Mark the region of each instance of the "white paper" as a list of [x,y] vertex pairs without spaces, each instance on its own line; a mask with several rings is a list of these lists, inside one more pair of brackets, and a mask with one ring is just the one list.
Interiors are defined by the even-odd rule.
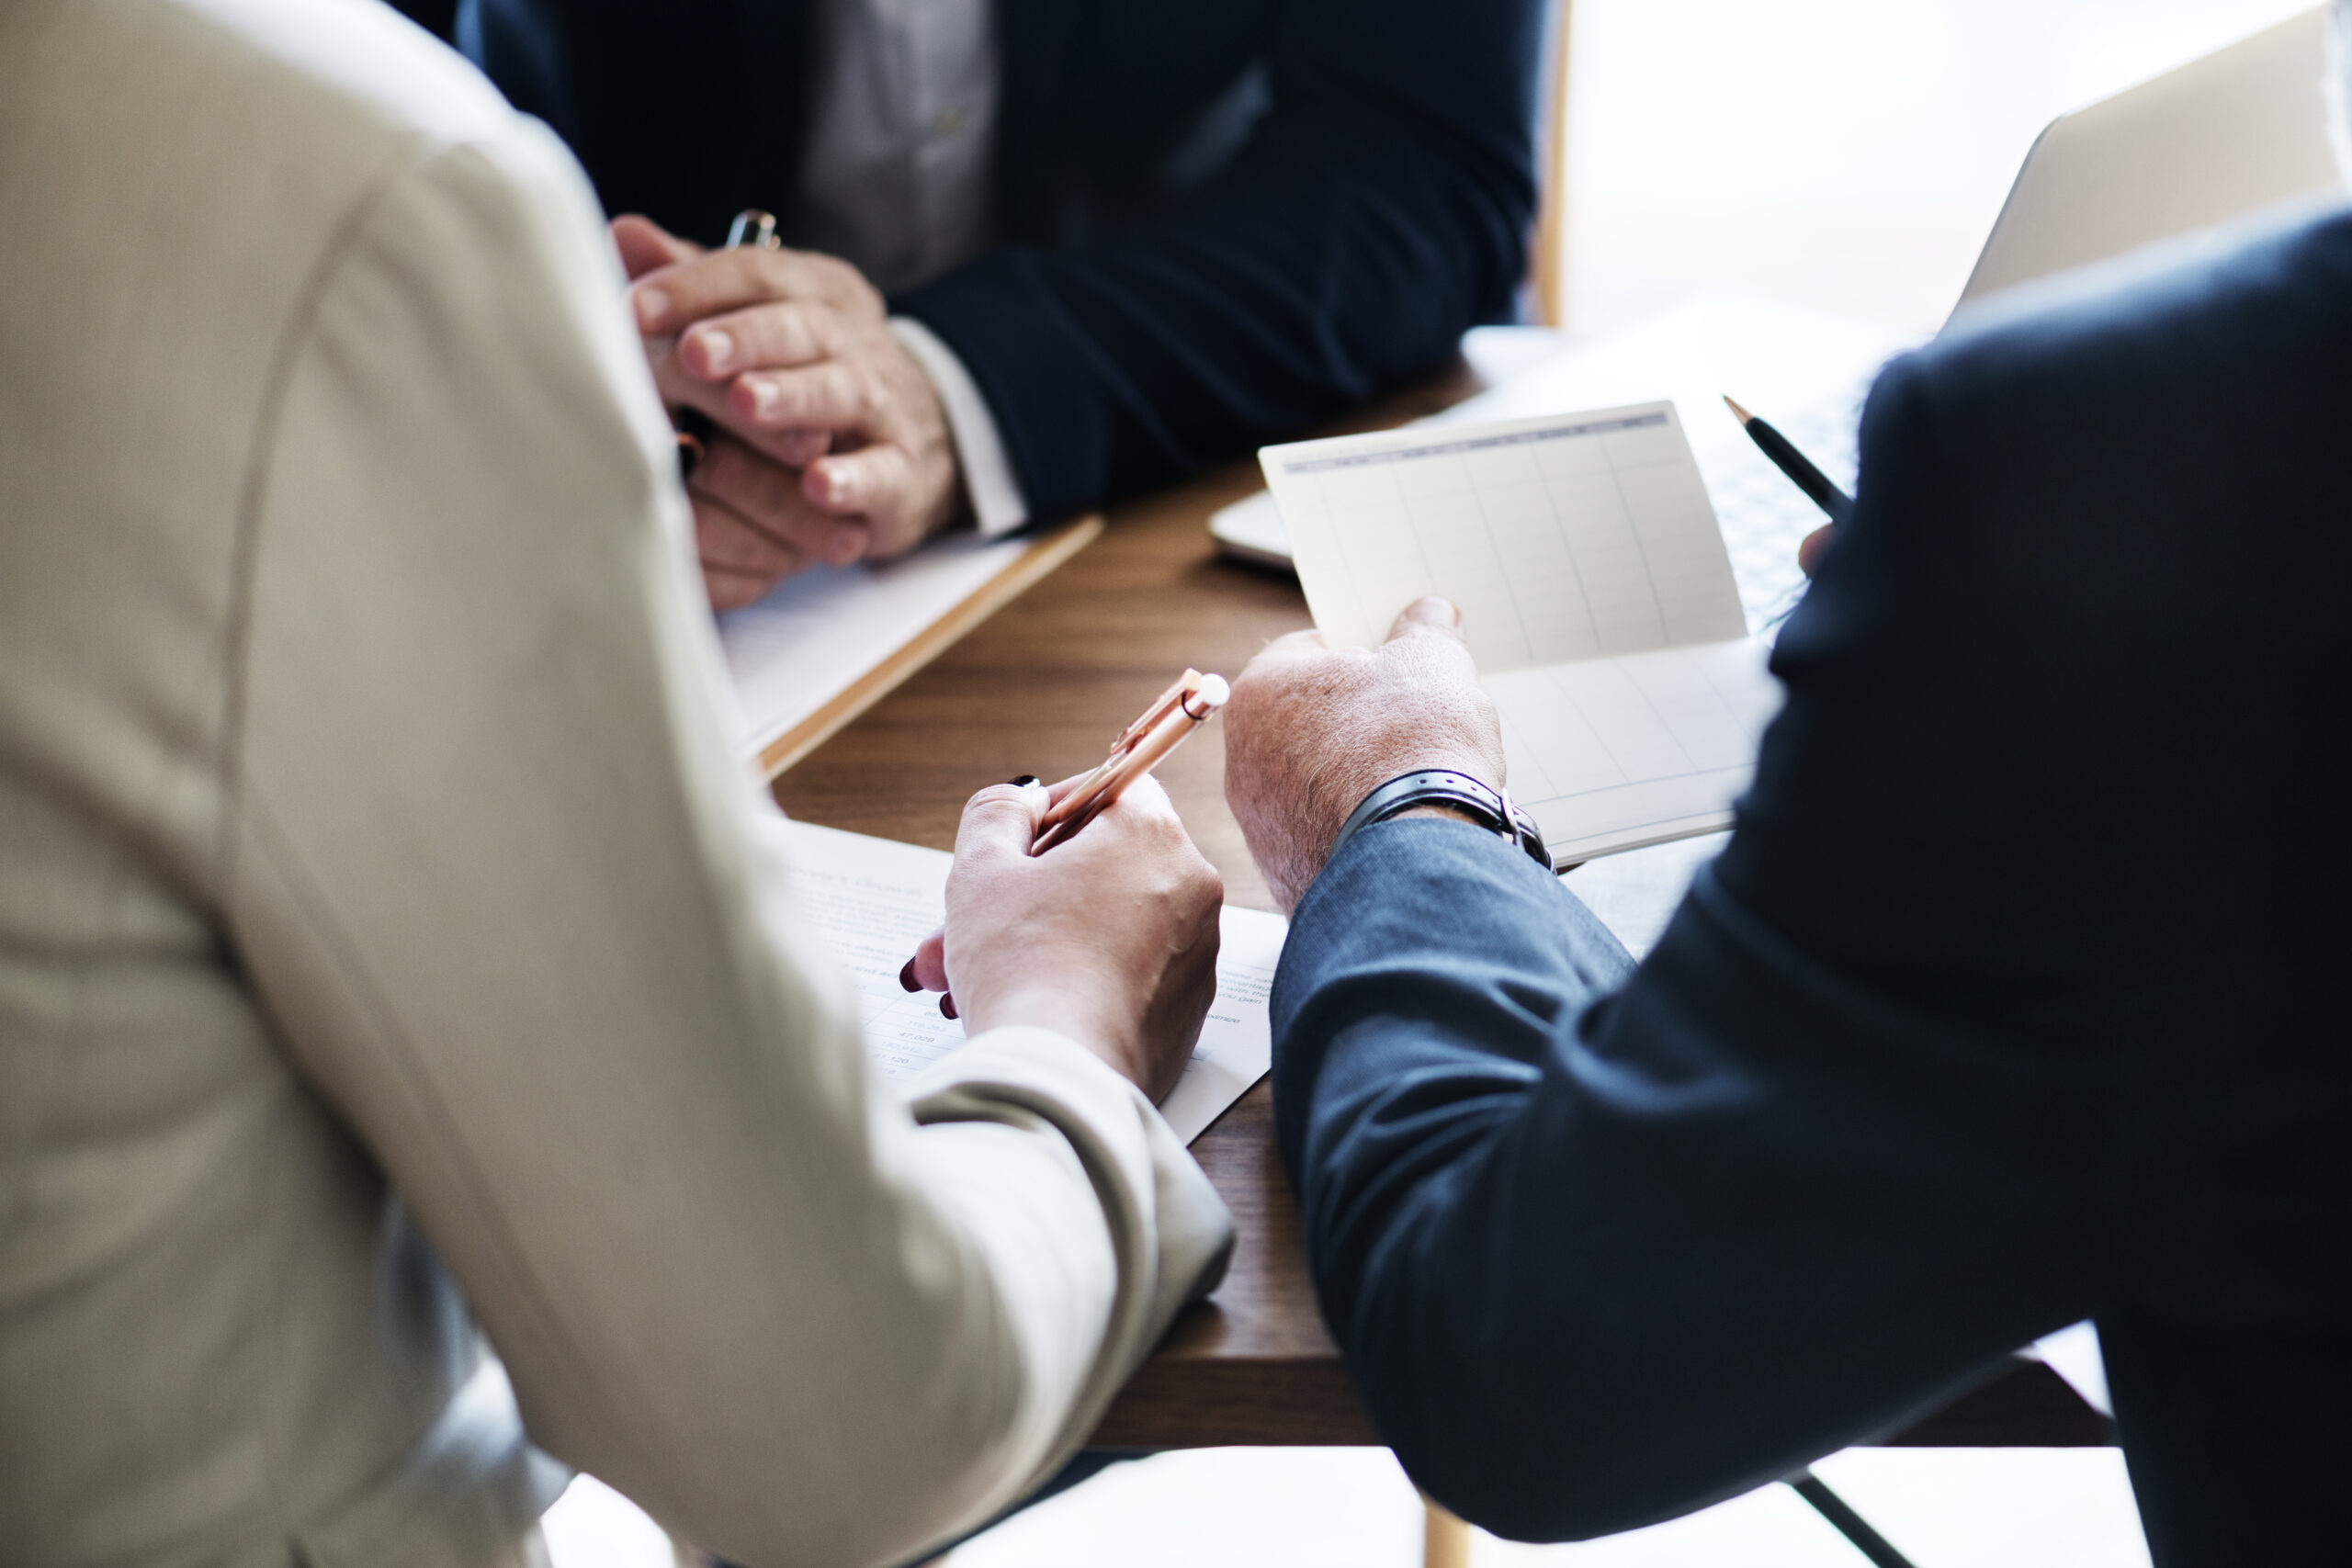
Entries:
[[[859,998],[869,1055],[886,1077],[908,1079],[965,1042],[962,1025],[939,1014],[935,994],[904,991],[898,976],[920,941],[942,922],[949,853],[800,822],[786,824],[796,896],[852,976]],[[1271,1067],[1270,990],[1287,926],[1275,915],[1227,906],[1222,912],[1217,992],[1192,1059],[1160,1111],[1179,1137],[1189,1144]]]
[[1765,668],[1770,648],[1760,639],[1742,639],[1488,675],[1483,680],[1501,716],[1510,794],[1533,817],[1558,864],[1729,827],[1732,801],[1749,781],[1763,732],[1780,705],[1780,691]]
[[2095,1322],[2086,1320],[2038,1340],[2024,1352],[2044,1361],[2096,1411],[2111,1419],[2115,1414]]
[[1744,636],[1747,625],[1715,517],[1672,403],[1656,403],[1467,427],[1408,430],[1269,448],[1261,455],[1317,625],[1335,646],[1376,645],[1401,607],[1421,593],[1441,593],[1457,604],[1481,670],[1497,671]]
[[718,616],[720,638],[733,683],[739,715],[735,740],[741,753],[752,757],[825,705],[1019,559],[1034,541],[1022,537],[987,539],[968,535],[936,541],[896,562],[815,569],[790,577],[758,603]]
[[1700,472],[1672,403],[1657,402],[1542,418],[1395,432],[1267,448],[1261,459],[1291,536],[1301,581],[1317,625],[1336,647],[1378,643],[1399,609],[1420,595],[1440,592],[1460,607],[1469,645],[1501,716],[1512,796],[1534,816],[1558,864],[1724,828],[1750,776],[1762,731],[1780,705],[1762,642],[1747,637],[1747,615]]
[[1563,874],[1562,881],[1620,941],[1635,960],[1645,959],[1656,945],[1684,898],[1698,871],[1722,852],[1729,841],[1726,833],[1679,840],[1592,860]]

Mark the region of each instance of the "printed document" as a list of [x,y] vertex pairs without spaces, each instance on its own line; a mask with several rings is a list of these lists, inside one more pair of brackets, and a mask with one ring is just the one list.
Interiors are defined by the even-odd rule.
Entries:
[[[889,1078],[909,1078],[964,1042],[963,1025],[940,1014],[935,993],[904,991],[898,976],[922,939],[942,923],[949,853],[799,822],[786,823],[797,900],[828,941],[855,983],[869,1055]],[[1160,1111],[1179,1137],[1189,1143],[1267,1072],[1271,1060],[1269,994],[1287,928],[1281,917],[1229,906],[1223,910],[1216,994],[1190,1062]]]
[[1269,447],[1261,456],[1316,623],[1334,647],[1377,645],[1402,607],[1424,594],[1442,593],[1461,607],[1465,636],[1502,719],[1511,795],[1535,818],[1558,864],[1724,828],[1751,774],[1761,732],[1780,705],[1764,640],[1747,637],[1747,619],[1715,514],[1673,403],[1663,401],[1563,416],[1391,432]]

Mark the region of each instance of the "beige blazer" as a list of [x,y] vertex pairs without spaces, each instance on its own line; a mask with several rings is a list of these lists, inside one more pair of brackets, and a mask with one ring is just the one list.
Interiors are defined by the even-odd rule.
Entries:
[[594,200],[567,152],[456,58],[371,0],[0,0],[0,1564],[469,1564],[509,1557],[571,1464],[594,1471],[688,1539],[762,1565],[900,1561],[1012,1500],[1066,1456],[1229,1241],[1225,1211],[1151,1107],[1077,1043],[1036,1031],[978,1038],[903,1099],[867,1068],[851,993],[793,904],[763,796],[723,740],[724,682],[698,585],[666,423],[640,361]]

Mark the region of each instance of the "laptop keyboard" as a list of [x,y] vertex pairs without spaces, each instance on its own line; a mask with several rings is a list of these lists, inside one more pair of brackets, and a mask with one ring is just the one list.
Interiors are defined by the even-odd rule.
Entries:
[[[1826,520],[1818,507],[1750,443],[1741,439],[1710,453],[1702,466],[1751,632],[1761,634],[1775,628],[1800,603],[1806,583],[1796,559],[1798,543]],[[1801,409],[1763,414],[1829,478],[1851,493],[1858,467],[1857,438],[1861,409],[1876,370],[1836,394]]]

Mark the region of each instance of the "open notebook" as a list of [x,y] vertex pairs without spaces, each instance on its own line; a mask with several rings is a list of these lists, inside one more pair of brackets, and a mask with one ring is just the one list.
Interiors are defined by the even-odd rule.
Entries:
[[1558,864],[1726,827],[1780,694],[1765,666],[1769,645],[1747,636],[1747,616],[1709,495],[1671,401],[1561,416],[1390,432],[1265,448],[1261,456],[1316,624],[1335,647],[1376,645],[1402,606],[1427,593],[1442,593],[1462,608],[1465,635],[1502,718],[1511,794],[1536,818]]
[[[892,1078],[908,1078],[964,1042],[963,1025],[940,1014],[935,994],[904,992],[897,976],[921,940],[942,922],[949,853],[799,822],[786,824],[796,896],[852,976],[860,1000],[868,1052],[881,1072]],[[1287,928],[1279,916],[1228,906],[1223,911],[1216,995],[1192,1058],[1160,1111],[1181,1139],[1191,1142],[1268,1071],[1271,1060],[1269,995]]]

